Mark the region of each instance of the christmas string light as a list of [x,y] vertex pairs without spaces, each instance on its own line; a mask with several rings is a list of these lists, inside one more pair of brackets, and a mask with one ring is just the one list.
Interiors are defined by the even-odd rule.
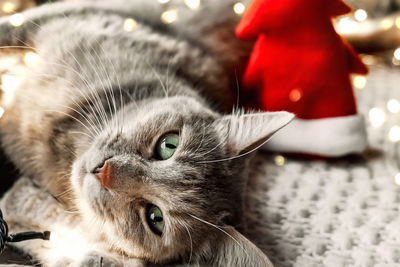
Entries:
[[396,125],[392,127],[389,132],[389,140],[392,142],[396,142],[400,141],[400,126]]
[[400,60],[400,48],[397,48],[394,52],[394,58],[398,60]]
[[173,10],[168,10],[162,13],[161,18],[162,22],[166,24],[170,24],[177,20],[178,14],[176,10],[172,9]]
[[186,6],[193,10],[195,10],[199,8],[200,6],[200,0],[186,0],[183,2],[187,5]]
[[19,242],[34,239],[50,240],[50,233],[49,231],[39,232],[25,232],[14,234],[8,234],[8,226],[6,222],[3,218],[3,214],[2,213],[0,209],[0,252],[1,254],[4,250],[6,244],[12,242]]
[[399,30],[400,28],[400,16],[396,18],[395,23],[396,26]]
[[396,99],[390,99],[387,103],[387,109],[392,113],[398,113],[400,110],[400,102]]
[[2,6],[2,11],[5,13],[11,13],[15,11],[17,7],[16,6],[13,2],[7,2],[9,1],[5,2]]
[[289,96],[289,100],[293,102],[297,102],[301,99],[303,94],[301,90],[299,89],[294,89],[290,91]]
[[388,30],[393,27],[394,23],[392,19],[390,18],[385,18],[387,19],[383,19],[380,24],[381,28],[385,30]]
[[275,155],[274,161],[277,166],[283,166],[285,163],[285,157],[284,157],[281,155],[277,155],[276,157]]
[[364,55],[360,55],[362,60],[364,64],[371,66],[371,65],[375,65],[377,62],[377,58],[375,56],[371,55],[367,55],[363,54]]
[[36,53],[32,52],[27,52],[24,56],[23,60],[26,66],[32,68],[37,66],[39,60],[39,56]]
[[397,173],[394,178],[395,185],[396,184],[400,186],[400,173]]
[[353,82],[353,86],[358,89],[363,89],[366,85],[367,81],[366,77],[365,77],[361,75],[354,75]]
[[137,21],[132,18],[128,18],[126,19],[125,20],[123,26],[124,30],[128,32],[132,32],[132,31],[136,30],[137,26]]
[[376,127],[380,127],[385,121],[386,119],[386,115],[384,111],[382,109],[378,108],[374,107],[376,108],[372,108],[369,112],[369,119],[372,125],[372,126]]
[[354,16],[357,21],[361,22],[365,21],[368,17],[368,15],[366,11],[362,9],[359,9],[355,11]]
[[10,15],[9,21],[12,26],[17,27],[21,26],[25,21],[25,19],[23,15],[19,13],[17,13],[15,14],[11,16]]
[[359,30],[359,24],[355,21],[353,20],[349,17],[346,17],[342,18],[335,24],[336,28],[337,31],[341,34],[349,34],[360,31]]
[[236,14],[241,15],[244,13],[246,8],[244,4],[240,2],[238,2],[234,4],[233,9]]

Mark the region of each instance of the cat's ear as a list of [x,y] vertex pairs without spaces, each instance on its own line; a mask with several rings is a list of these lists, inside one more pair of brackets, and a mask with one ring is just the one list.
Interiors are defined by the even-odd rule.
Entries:
[[240,233],[236,229],[232,227],[224,227],[224,232],[220,232],[219,236],[217,240],[219,240],[217,245],[218,247],[214,255],[214,259],[211,266],[241,266],[264,267],[273,267],[273,265],[266,255],[257,247],[250,241]]
[[293,114],[286,112],[263,112],[261,113],[256,113],[237,115],[226,115],[216,121],[217,132],[222,134],[221,138],[225,140],[230,150],[235,154],[237,154],[250,151],[264,143],[276,132],[287,124],[294,118]]

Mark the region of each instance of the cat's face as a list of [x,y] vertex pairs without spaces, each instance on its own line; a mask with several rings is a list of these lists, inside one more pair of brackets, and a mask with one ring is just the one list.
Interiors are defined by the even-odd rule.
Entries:
[[[250,135],[249,127],[266,119],[259,115],[254,115],[254,119],[241,119],[237,116],[221,117],[191,98],[185,97],[172,97],[127,106],[104,129],[85,153],[78,158],[73,167],[72,183],[77,199],[77,206],[86,217],[100,229],[103,229],[107,239],[111,245],[129,256],[142,258],[155,262],[166,262],[179,259],[186,261],[200,253],[206,247],[212,247],[214,232],[219,231],[211,225],[237,225],[240,221],[241,205],[246,173],[247,157],[240,157],[232,160],[228,160],[268,137],[274,131],[290,120],[290,115],[281,114],[280,122],[257,134]],[[262,129],[254,127],[255,131]]]

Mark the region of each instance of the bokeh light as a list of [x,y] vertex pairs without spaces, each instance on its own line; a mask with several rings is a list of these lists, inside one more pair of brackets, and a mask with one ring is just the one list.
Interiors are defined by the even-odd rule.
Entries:
[[10,15],[9,21],[12,26],[17,27],[21,26],[25,21],[25,19],[23,15],[19,13],[17,13],[15,14],[11,16]]
[[390,99],[387,103],[387,109],[392,113],[398,113],[400,110],[400,102],[396,99]]
[[396,125],[392,127],[389,132],[389,140],[392,142],[396,142],[400,141],[400,126]]
[[368,15],[366,11],[362,9],[357,9],[354,14],[355,19],[360,22],[365,21],[368,17]]
[[234,4],[233,9],[236,14],[240,15],[244,13],[246,8],[244,4],[240,2],[238,2]]
[[369,112],[369,119],[371,123],[374,127],[378,127],[382,125],[385,121],[386,119],[386,115],[384,111],[382,109],[378,108],[374,107],[376,108],[372,108]]
[[136,31],[137,25],[137,21],[132,18],[128,18],[126,19],[125,19],[123,27],[125,31],[130,32],[134,31],[135,29]]
[[161,16],[161,20],[166,24],[170,24],[177,20],[178,14],[176,10],[168,10],[164,12],[163,12]]

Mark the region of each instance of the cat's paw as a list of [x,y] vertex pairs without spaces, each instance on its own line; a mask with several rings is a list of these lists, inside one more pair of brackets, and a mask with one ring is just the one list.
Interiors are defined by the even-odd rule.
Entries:
[[87,255],[80,261],[71,265],[71,266],[76,267],[122,267],[122,265],[115,262],[103,256],[101,256],[95,253],[91,253]]
[[61,259],[54,263],[49,266],[53,267],[59,266],[78,267],[122,267],[123,265],[117,263],[112,260],[109,259],[94,252],[84,256],[84,257],[78,260],[73,260],[69,258],[67,259],[68,258]]

